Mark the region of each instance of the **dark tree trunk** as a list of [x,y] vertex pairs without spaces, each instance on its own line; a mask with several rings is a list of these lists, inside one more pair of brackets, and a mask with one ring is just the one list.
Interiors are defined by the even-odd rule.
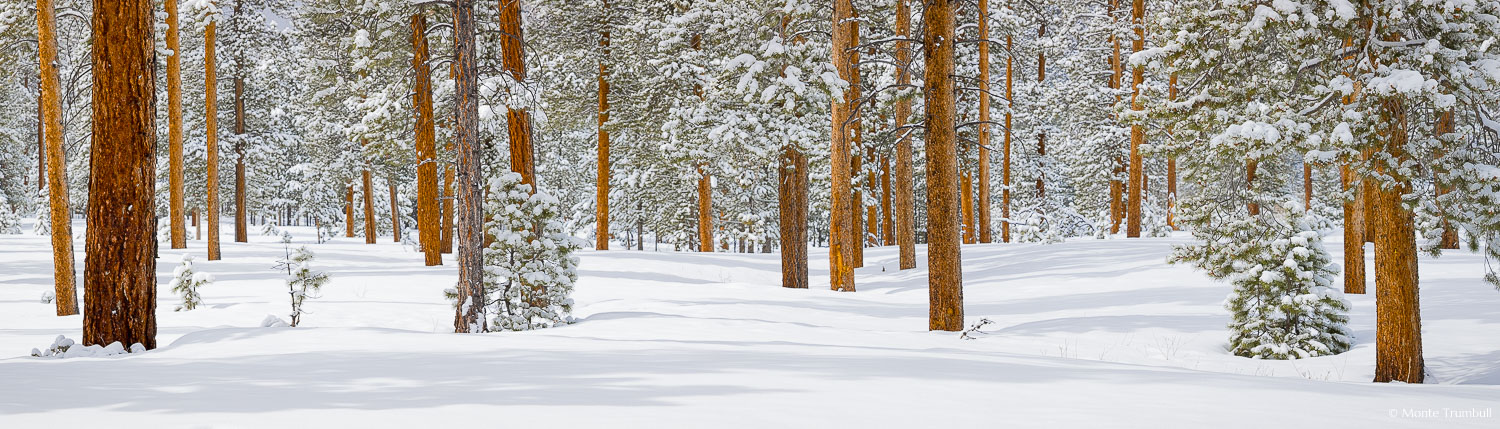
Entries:
[[152,0],[124,0],[96,3],[93,18],[92,72],[93,142],[90,148],[90,192],[86,238],[84,345],[104,345],[119,342],[127,346],[138,342],[148,349],[156,348],[156,244],[155,188],[155,51]]
[[481,153],[478,140],[478,108],[477,65],[475,39],[476,32],[473,0],[454,0],[454,60],[456,75],[457,118],[455,125],[457,145],[457,236],[455,247],[458,263],[458,299],[454,324],[457,333],[482,332],[486,330],[484,311],[486,296],[483,285],[483,265],[481,248],[483,230]]

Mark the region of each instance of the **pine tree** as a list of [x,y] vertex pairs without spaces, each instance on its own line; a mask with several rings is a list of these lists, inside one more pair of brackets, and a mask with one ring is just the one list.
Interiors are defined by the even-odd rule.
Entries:
[[157,219],[153,209],[155,177],[155,84],[152,1],[148,0],[126,0],[98,4],[93,17],[93,33],[96,43],[93,48],[93,134],[96,138],[90,148],[89,227],[86,232],[85,307],[83,341],[85,345],[142,344],[147,350],[156,348],[156,319],[155,232]]
[[199,289],[213,284],[215,278],[210,274],[195,270],[193,262],[194,258],[191,254],[183,254],[181,264],[174,269],[172,281],[168,284],[169,288],[182,298],[182,303],[176,307],[174,311],[192,310],[203,304]]
[[560,209],[557,199],[544,192],[534,192],[519,173],[511,172],[490,181],[485,206],[487,222],[486,232],[495,239],[486,249],[484,255],[486,276],[484,282],[492,307],[492,328],[501,331],[521,331],[547,328],[572,323],[570,294],[577,279],[578,258],[572,254],[582,246],[580,242],[563,231]]
[[925,64],[924,88],[926,112],[926,139],[928,196],[929,330],[957,331],[963,328],[962,282],[959,227],[958,186],[953,79],[955,38],[953,2],[946,0],[927,1],[923,13],[924,32],[923,41]]
[[48,206],[53,258],[57,316],[78,314],[72,243],[71,218],[64,147],[64,131],[62,118],[61,93],[57,67],[58,59],[56,14],[52,0],[37,0],[38,47],[40,68],[40,99],[44,137],[46,142]]

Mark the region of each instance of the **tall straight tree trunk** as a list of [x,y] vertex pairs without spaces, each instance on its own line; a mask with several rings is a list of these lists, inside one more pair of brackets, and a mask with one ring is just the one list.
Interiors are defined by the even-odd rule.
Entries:
[[1011,201],[1012,127],[1013,115],[1012,111],[1013,105],[1013,36],[1007,35],[1006,39],[1005,100],[1007,107],[1004,120],[1003,141],[1003,155],[1002,168],[1001,237],[1002,242],[1007,243],[1011,241],[1010,221],[1011,209],[1010,205]]
[[85,300],[83,339],[84,345],[141,344],[150,350],[156,347],[156,218],[154,209],[155,183],[155,58],[153,1],[149,0],[120,0],[96,3],[92,23],[92,106],[93,143],[90,148],[90,193],[86,231]]
[[429,56],[426,34],[427,26],[424,12],[419,12],[411,16],[412,39],[414,55],[412,65],[415,75],[415,88],[413,101],[416,108],[415,145],[417,160],[417,185],[418,189],[417,220],[420,247],[424,253],[424,261],[427,266],[442,265],[439,223],[439,200],[437,180],[437,166],[435,142],[435,131],[431,75],[428,64]]
[[[1144,194],[1144,178],[1143,157],[1141,153],[1140,146],[1146,143],[1145,127],[1136,120],[1131,126],[1131,137],[1129,167],[1129,191],[1127,211],[1127,237],[1140,237],[1142,225],[1141,217]],[[1144,17],[1145,11],[1144,0],[1133,0],[1132,23],[1136,37],[1132,42],[1132,53],[1138,53],[1144,50]],[[1136,64],[1132,71],[1131,109],[1136,112],[1142,111],[1144,107],[1140,98],[1140,87],[1144,81],[1144,67]]]
[[[377,231],[373,201],[373,185],[372,174],[367,160],[361,173],[362,179],[362,184],[364,224],[364,234],[366,244],[375,244]],[[361,148],[367,147],[367,141],[362,138],[360,144]]]
[[346,205],[345,209],[346,223],[346,237],[354,237],[355,226],[354,225],[354,196],[353,185],[346,185]]
[[714,252],[714,240],[712,214],[712,180],[704,165],[700,163],[697,169],[699,178],[696,185],[697,207],[697,222],[698,252]]
[[[1039,50],[1038,57],[1037,81],[1039,86],[1045,82],[1046,62],[1045,50]],[[1038,144],[1037,149],[1038,159],[1045,158],[1046,136],[1045,128],[1038,132]],[[1039,202],[1045,201],[1045,186],[1044,177],[1039,175],[1036,180],[1037,197]],[[1043,22],[1039,25],[1038,38],[1045,37],[1046,33],[1046,23]],[[1011,93],[1007,92],[1008,97]]]
[[37,145],[36,149],[37,163],[37,191],[42,191],[46,189],[47,178],[46,174],[47,170],[46,163],[47,139],[46,141],[44,106],[39,79],[38,84],[38,94],[36,98],[36,127]]
[[184,162],[182,121],[181,62],[179,39],[178,6],[177,1],[165,1],[167,31],[165,38],[166,48],[173,53],[167,57],[166,66],[168,102],[169,136],[169,198],[170,244],[172,249],[186,248],[186,234],[184,220],[185,195],[184,190]]
[[963,224],[963,244],[971,244],[975,243],[974,211],[973,204],[972,174],[960,173],[961,184],[960,189],[961,195],[960,202]]
[[882,228],[882,245],[889,246],[895,244],[892,210],[891,175],[890,161],[888,156],[883,155],[880,157],[881,167],[881,182],[882,194],[881,198]]
[[[484,234],[483,230],[481,152],[478,142],[478,92],[474,5],[474,0],[453,0],[454,59],[456,74],[457,117],[455,124],[457,147],[457,238],[455,248],[458,264],[457,304],[455,318],[455,331],[460,333],[483,332],[487,329],[484,313],[486,294],[483,285],[483,265],[481,249]],[[507,8],[502,7],[502,17],[506,14]]]
[[[1125,172],[1127,162],[1116,155],[1114,157],[1116,166],[1111,175],[1109,191],[1110,192],[1111,234],[1117,234],[1125,213],[1122,200],[1125,192],[1125,184],[1118,179],[1119,175]],[[1121,98],[1119,91],[1121,87],[1123,78],[1123,65],[1121,61],[1121,44],[1117,37],[1111,33],[1109,40],[1112,47],[1111,66],[1112,72],[1110,82],[1110,87],[1115,90],[1116,105],[1120,102]],[[1118,9],[1118,0],[1110,0],[1108,9],[1112,22],[1117,22],[1114,11]]]
[[[854,99],[854,92],[846,89],[841,97],[833,97],[831,109],[831,143],[830,154],[831,176],[829,250],[831,290],[854,292],[855,287],[853,270],[855,266],[854,252],[861,242],[854,240],[857,230],[853,222],[855,204],[852,193],[851,168],[851,145],[850,112]],[[831,61],[840,78],[847,82],[852,82],[856,73],[850,59],[854,45],[852,30],[853,9],[851,0],[834,0],[831,31],[832,35]]]
[[[598,65],[597,87],[598,91],[597,130],[597,141],[596,212],[596,250],[608,250],[610,245],[610,218],[609,199],[611,170],[610,163],[610,135],[606,127],[609,117],[609,82],[607,78],[608,70],[606,62],[602,59]],[[610,56],[610,32],[607,26],[600,32],[599,46],[604,59]],[[609,9],[608,0],[603,2],[603,8]]]
[[[1177,175],[1176,170],[1176,161],[1175,156],[1169,156],[1167,166],[1167,225],[1174,231],[1178,229],[1175,220]],[[1168,98],[1169,102],[1175,102],[1177,97],[1177,76],[1174,72],[1169,78]],[[1170,128],[1168,134],[1171,135]]]
[[[525,82],[527,78],[527,71],[524,59],[524,38],[521,17],[521,0],[499,0],[500,4],[499,29],[503,35],[500,39],[503,66],[515,82]],[[512,171],[521,174],[523,183],[529,185],[531,194],[537,191],[536,185],[531,115],[525,110],[507,108],[507,127],[510,146],[510,159]]]
[[[1452,191],[1451,188],[1442,184],[1443,178],[1434,176],[1435,199],[1439,212],[1444,214],[1441,224],[1443,231],[1439,245],[1440,249],[1459,249],[1459,237],[1456,227],[1448,220],[1442,199],[1445,195]],[[1446,135],[1455,131],[1454,112],[1450,109],[1441,112],[1434,128],[1435,137],[1441,139]]]
[[59,76],[56,64],[57,54],[55,5],[52,0],[37,0],[38,45],[40,69],[40,107],[46,145],[46,179],[50,209],[49,216],[53,252],[56,314],[62,316],[78,314],[71,226],[71,212],[67,189],[65,154],[63,145],[64,133],[62,120]]
[[978,0],[978,29],[980,41],[978,45],[979,65],[979,117],[978,134],[979,144],[977,212],[978,241],[983,244],[992,242],[990,200],[990,153],[991,131],[989,122],[991,121],[990,76],[990,53],[988,11],[988,0]]
[[864,190],[866,186],[863,154],[865,149],[863,138],[863,128],[858,104],[862,96],[862,76],[859,65],[860,57],[859,47],[860,43],[859,14],[851,7],[851,17],[847,28],[849,40],[849,51],[846,59],[849,63],[850,74],[848,80],[850,84],[849,130],[851,138],[851,149],[852,161],[851,172],[852,204],[850,213],[852,225],[850,230],[853,256],[851,260],[854,268],[864,267],[864,249],[866,241],[862,213],[864,205]]
[[[897,132],[900,136],[897,142],[895,174],[895,222],[896,238],[899,249],[899,266],[902,270],[916,268],[915,239],[915,209],[913,151],[909,130],[905,129],[907,121],[911,114],[911,102],[906,97],[896,100],[893,110]],[[896,31],[898,39],[895,46],[896,62],[904,67],[896,69],[897,83],[904,86],[911,84],[911,79],[905,68],[911,61],[911,43],[905,40],[909,38],[911,17],[910,0],[897,0],[896,17]]]
[[[809,268],[807,243],[808,189],[809,175],[807,158],[795,142],[788,142],[783,146],[778,171],[779,229],[782,275],[782,286],[788,288],[809,288]],[[802,42],[801,37],[787,37],[786,31],[790,20],[790,15],[782,15],[780,30],[783,41],[789,39],[796,45]],[[638,221],[637,243],[639,248],[643,248],[643,232]],[[785,78],[785,66],[781,66],[780,75]]]
[[389,191],[391,211],[391,215],[393,230],[393,242],[397,243],[401,242],[402,231],[401,231],[399,207],[397,187],[393,177],[387,181]]
[[239,61],[237,59],[236,74],[234,81],[235,101],[235,133],[237,137],[234,146],[236,156],[235,179],[235,242],[248,242],[246,203],[246,176],[244,160],[245,154],[242,139],[244,131],[243,79],[240,75],[244,70],[238,66]]
[[[1344,239],[1344,293],[1351,294],[1364,294],[1366,282],[1365,275],[1364,236],[1364,223],[1368,221],[1364,216],[1364,200],[1356,192],[1355,197],[1344,202],[1343,209]],[[1358,177],[1351,166],[1345,164],[1341,169],[1341,182],[1345,192],[1360,186]]]
[[220,260],[219,212],[220,208],[219,193],[217,115],[216,40],[216,21],[211,21],[205,28],[205,46],[204,59],[206,140],[207,188],[207,215],[206,220],[208,232],[207,251],[209,261]]
[[958,179],[955,120],[954,53],[955,36],[953,0],[927,0],[923,12],[925,65],[923,86],[925,99],[928,200],[929,314],[929,330],[957,331],[963,329],[962,277],[959,229]]
[[1311,211],[1312,200],[1313,196],[1313,175],[1314,173],[1311,162],[1304,160],[1303,165],[1304,211]]
[[[440,253],[453,254],[453,247],[455,228],[455,206],[456,196],[454,188],[456,170],[454,165],[447,161],[441,161],[439,165],[443,166],[444,176],[443,195],[441,203],[442,212],[441,217]],[[456,146],[451,139],[446,144],[446,152],[450,154],[449,159],[453,158],[452,154],[456,154]]]
[[[1402,204],[1402,196],[1411,190],[1409,179],[1398,177],[1396,187],[1375,186],[1376,216],[1375,256],[1376,274],[1377,348],[1375,382],[1398,381],[1408,383],[1422,383],[1424,378],[1419,297],[1419,281],[1413,213]],[[1381,114],[1383,121],[1384,155],[1394,162],[1410,161],[1410,156],[1405,150],[1407,127],[1406,107],[1399,95],[1381,100]],[[1400,176],[1388,170],[1383,162],[1377,161],[1377,170],[1386,175]]]

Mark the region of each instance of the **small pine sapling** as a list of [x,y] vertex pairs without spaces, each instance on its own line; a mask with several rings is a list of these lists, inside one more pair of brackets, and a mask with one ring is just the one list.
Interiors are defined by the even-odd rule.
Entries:
[[520,174],[510,173],[491,181],[485,209],[487,219],[486,231],[496,239],[484,252],[485,286],[491,297],[493,329],[512,331],[534,330],[572,323],[571,311],[573,302],[570,296],[577,278],[578,259],[573,253],[583,245],[578,240],[563,231],[559,200],[543,192],[532,194],[528,185],[522,184]]
[[316,256],[304,246],[292,251],[289,245],[291,238],[290,234],[283,234],[282,239],[285,249],[285,258],[278,261],[276,269],[285,269],[287,273],[287,284],[291,303],[290,324],[292,328],[298,326],[303,312],[303,303],[308,297],[317,298],[316,294],[329,280],[328,273],[312,270],[311,263]]
[[1227,279],[1234,288],[1224,304],[1232,316],[1229,348],[1234,355],[1264,359],[1296,359],[1337,354],[1349,350],[1352,340],[1346,324],[1349,305],[1338,287],[1338,268],[1323,246],[1321,235],[1315,228],[1313,216],[1302,209],[1299,203],[1289,202],[1256,216],[1237,218],[1194,230],[1205,242],[1176,247],[1172,262],[1193,264],[1215,279]]
[[203,304],[198,289],[210,285],[214,282],[214,278],[211,274],[197,271],[193,265],[194,257],[190,254],[183,254],[181,265],[174,269],[174,277],[170,284],[171,290],[182,297],[182,303],[176,307],[175,311],[192,310]]
[[20,218],[3,193],[4,192],[0,192],[0,234],[20,234]]

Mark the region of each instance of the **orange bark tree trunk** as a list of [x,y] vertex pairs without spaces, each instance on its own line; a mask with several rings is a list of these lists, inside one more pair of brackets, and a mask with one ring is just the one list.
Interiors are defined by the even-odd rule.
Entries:
[[889,246],[895,244],[892,210],[891,175],[890,161],[888,156],[883,155],[880,157],[881,167],[881,182],[882,194],[881,198],[882,228],[882,245]]
[[236,60],[236,75],[234,80],[235,114],[235,131],[236,137],[234,149],[236,155],[235,176],[235,242],[248,242],[246,195],[246,176],[244,160],[245,153],[242,139],[244,132],[243,78],[241,75],[244,71]]
[[[610,215],[609,198],[611,173],[610,158],[610,135],[606,127],[609,117],[609,82],[607,78],[608,70],[607,64],[602,59],[598,65],[598,76],[597,80],[598,98],[597,121],[598,119],[597,138],[596,215],[596,250],[608,250],[610,245]],[[606,26],[600,33],[599,45],[604,59],[610,56],[610,31]],[[609,6],[606,0],[603,5],[606,10]]]
[[[838,291],[855,291],[853,270],[855,266],[854,251],[861,243],[855,239],[858,229],[854,224],[855,202],[852,194],[851,169],[851,141],[850,112],[854,99],[854,93],[847,89],[841,97],[834,97],[831,108],[831,126],[832,130],[830,151],[831,177],[829,249],[831,289]],[[855,71],[850,59],[854,45],[851,20],[853,13],[852,0],[835,0],[833,4],[831,63],[845,82],[853,82]]]
[[46,179],[50,209],[49,216],[53,252],[56,314],[62,316],[78,314],[71,225],[71,210],[68,198],[63,126],[62,119],[59,76],[56,64],[57,53],[55,5],[52,0],[37,0],[38,45],[40,69],[40,108],[43,117],[44,137],[46,144]]
[[975,243],[974,211],[973,204],[972,174],[960,173],[961,184],[960,189],[961,195],[960,199],[963,224],[963,244],[971,244]]
[[713,252],[714,248],[712,212],[712,180],[704,165],[700,164],[697,171],[699,176],[696,187],[697,203],[697,234],[699,239],[698,246],[698,252]]
[[[1109,191],[1110,192],[1111,234],[1117,234],[1124,217],[1125,210],[1122,201],[1125,191],[1125,184],[1119,180],[1119,175],[1125,172],[1127,161],[1119,158],[1117,154],[1114,158],[1116,166],[1111,175]],[[1117,37],[1111,33],[1109,40],[1112,48],[1111,65],[1112,72],[1110,82],[1110,87],[1115,90],[1116,105],[1120,102],[1121,98],[1119,94],[1123,78],[1123,65],[1121,61],[1121,44]],[[1118,8],[1118,0],[1110,0],[1108,9],[1112,22],[1117,21],[1114,11]]]
[[[897,142],[894,186],[896,239],[899,250],[899,266],[902,270],[916,268],[915,241],[915,209],[913,151],[909,130],[905,128],[911,113],[911,104],[909,99],[903,97],[897,100],[893,108],[896,129],[900,136]],[[895,45],[895,52],[897,63],[903,66],[896,70],[898,84],[904,86],[911,85],[911,80],[906,68],[911,62],[911,43],[904,40],[909,38],[911,17],[910,0],[898,0],[896,11],[896,33],[900,40]]]
[[[1441,224],[1443,231],[1439,244],[1439,249],[1459,249],[1459,238],[1457,229],[1447,218],[1447,213],[1443,209],[1443,197],[1453,189],[1442,184],[1442,178],[1434,176],[1435,199],[1439,212],[1444,214]],[[1451,109],[1441,112],[1434,128],[1434,134],[1439,139],[1443,139],[1445,135],[1454,132],[1454,113]]]
[[1011,215],[1011,177],[1012,127],[1013,115],[1012,111],[1013,101],[1013,38],[1009,34],[1006,38],[1006,47],[1007,53],[1006,57],[1005,86],[1005,100],[1007,107],[1004,120],[1003,141],[1002,181],[1001,226],[1001,241],[1007,243],[1011,242],[1011,235],[1009,219]]
[[[373,200],[373,181],[368,160],[364,160],[364,168],[361,173],[362,180],[362,184],[364,224],[364,234],[366,244],[374,244],[377,242],[376,237],[377,230]],[[367,141],[362,138],[360,144],[362,149],[367,145]]]
[[[1364,223],[1368,221],[1364,216],[1364,198],[1359,198],[1357,192],[1354,197],[1344,202],[1343,209],[1344,237],[1344,292],[1350,294],[1364,294],[1366,283],[1365,275],[1364,236]],[[1358,177],[1351,166],[1345,164],[1341,169],[1341,182],[1346,192],[1360,186]]]
[[218,112],[217,101],[216,54],[216,22],[210,22],[205,29],[205,46],[204,59],[206,140],[207,188],[207,213],[206,220],[208,232],[207,251],[209,261],[220,260],[219,212],[220,206],[219,195],[217,118]]
[[169,194],[170,248],[177,249],[186,248],[185,213],[183,131],[182,124],[181,62],[179,40],[178,5],[176,1],[166,1],[165,5],[167,32],[165,36],[166,48],[173,53],[166,58],[166,76],[168,98]]
[[393,230],[393,242],[397,243],[401,242],[402,230],[401,232],[399,205],[397,187],[395,183],[394,177],[388,179],[388,186],[390,199],[391,215]]
[[437,172],[432,86],[430,69],[428,65],[429,56],[426,36],[427,24],[424,12],[418,12],[411,16],[412,39],[414,55],[412,65],[415,75],[415,88],[413,101],[416,108],[415,147],[418,165],[417,172],[418,201],[417,206],[417,222],[420,246],[424,254],[424,261],[427,266],[442,265],[440,235]]
[[991,119],[990,78],[990,57],[988,0],[978,0],[978,30],[980,41],[978,46],[979,64],[979,118],[978,133],[979,149],[977,195],[977,216],[978,240],[981,244],[992,242],[990,200],[990,155],[991,129],[989,123]]
[[[455,228],[455,204],[456,196],[453,186],[455,182],[455,167],[447,160],[439,162],[443,166],[444,176],[443,194],[441,204],[442,212],[441,217],[440,253],[452,253]],[[447,159],[452,159],[452,154],[456,153],[455,143],[451,140],[446,143],[446,150],[449,155]]]
[[[1423,383],[1424,375],[1418,283],[1419,282],[1413,213],[1402,204],[1402,196],[1411,190],[1410,181],[1386,169],[1383,162],[1377,161],[1377,170],[1386,175],[1397,176],[1397,187],[1376,186],[1375,200],[1377,205],[1375,249],[1377,331],[1376,382],[1400,381],[1407,383]],[[1407,128],[1406,107],[1402,99],[1396,96],[1381,100],[1381,115],[1387,128],[1381,133],[1384,138],[1384,154],[1393,162],[1410,161],[1410,156],[1405,150]]]
[[96,3],[91,27],[94,40],[92,48],[92,130],[94,138],[90,150],[90,192],[86,238],[84,345],[106,345],[117,341],[127,346],[138,343],[149,349],[156,348],[156,218],[154,210],[155,182],[155,50],[153,34],[154,17],[152,0],[121,0]]
[[[1140,237],[1142,227],[1141,218],[1144,195],[1144,182],[1143,159],[1140,148],[1146,141],[1145,128],[1136,120],[1131,126],[1131,137],[1129,161],[1129,194],[1127,202],[1127,237]],[[1133,0],[1132,19],[1135,35],[1132,45],[1132,53],[1138,53],[1144,50],[1144,17],[1145,11],[1144,0]],[[1132,84],[1131,109],[1136,112],[1143,111],[1143,105],[1140,99],[1140,87],[1144,81],[1144,67],[1139,65],[1132,68]]]
[[[499,38],[502,52],[502,64],[516,82],[526,82],[527,71],[524,59],[524,38],[521,17],[521,0],[499,0],[500,4],[499,29],[504,36]],[[536,193],[535,167],[531,117],[530,113],[524,110],[507,108],[507,127],[510,146],[510,159],[512,171],[521,174],[523,183],[531,186],[531,192]]]
[[345,209],[346,221],[346,237],[354,237],[354,196],[353,185],[346,185],[346,205]]
[[954,80],[954,49],[955,37],[953,0],[928,0],[923,11],[925,64],[923,88],[925,99],[928,201],[929,317],[929,330],[957,331],[963,329],[962,277],[959,228],[958,179],[955,120]]
[[868,184],[864,179],[867,175],[864,169],[864,153],[863,130],[858,101],[862,98],[862,78],[859,66],[860,54],[858,47],[860,43],[859,14],[851,7],[849,24],[847,28],[849,44],[847,59],[850,73],[848,79],[850,86],[850,103],[848,112],[849,130],[851,138],[850,148],[852,157],[851,174],[852,203],[850,212],[851,220],[850,238],[852,245],[852,267],[859,268],[864,266],[865,231],[863,214],[864,202],[864,189]]
[[[782,149],[778,171],[779,229],[782,275],[782,286],[788,288],[809,288],[808,238],[807,233],[809,199],[808,194],[809,175],[807,158],[795,143],[787,143]],[[802,39],[794,37],[787,37],[786,32],[790,17],[783,15],[781,24],[782,39],[800,43]],[[644,242],[638,223],[637,244]],[[785,77],[784,65],[780,74]]]

